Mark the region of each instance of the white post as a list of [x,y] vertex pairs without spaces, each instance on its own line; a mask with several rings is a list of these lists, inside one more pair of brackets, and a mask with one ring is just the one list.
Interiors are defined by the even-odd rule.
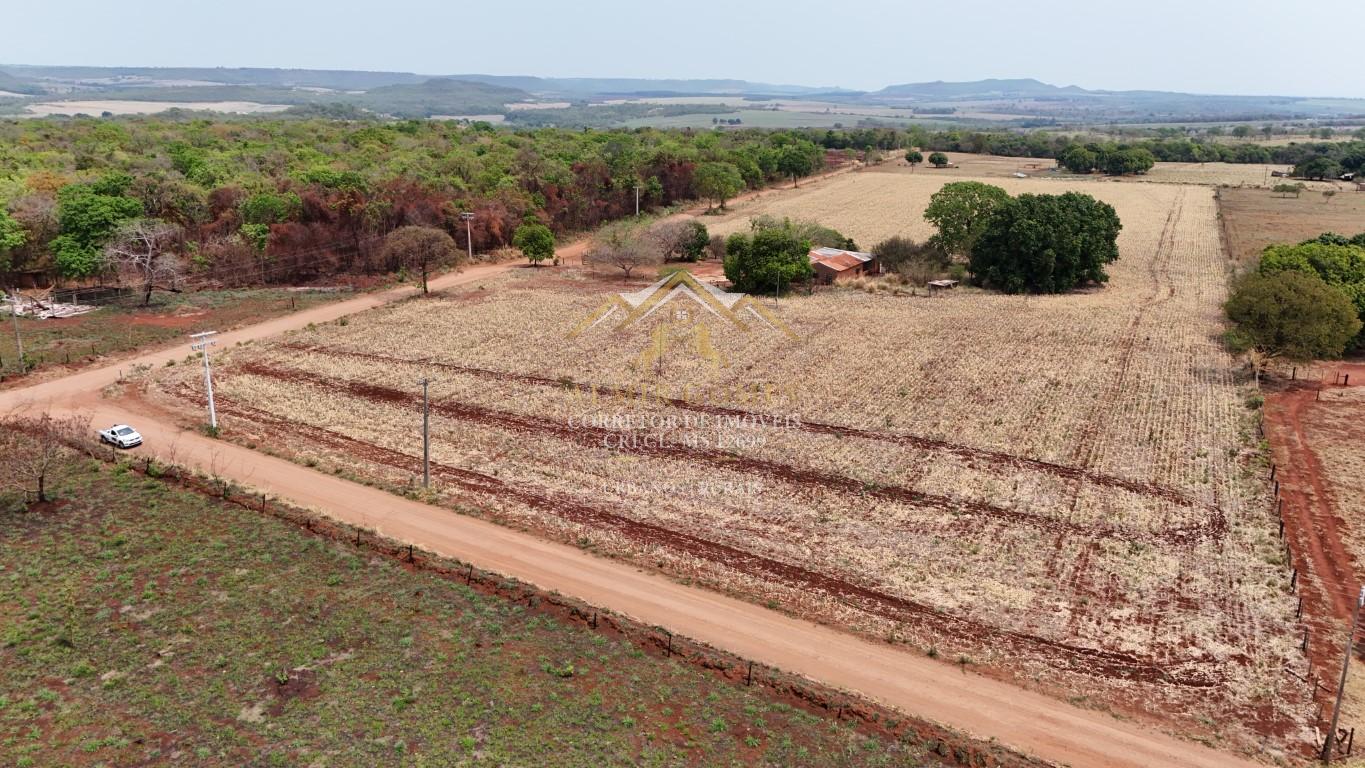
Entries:
[[640,188],[639,184],[636,184],[634,189],[635,193],[635,216],[638,218],[640,214]]
[[215,431],[218,426],[216,416],[216,410],[213,391],[211,373],[210,348],[217,343],[212,337],[216,335],[217,331],[207,331],[202,333],[191,334],[191,338],[198,340],[191,344],[192,350],[201,351],[203,356],[206,389],[210,428]]

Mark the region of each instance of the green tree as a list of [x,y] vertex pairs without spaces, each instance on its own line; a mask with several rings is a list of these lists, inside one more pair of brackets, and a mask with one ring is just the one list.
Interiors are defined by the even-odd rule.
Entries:
[[1246,139],[1251,135],[1252,131],[1251,127],[1243,124],[1241,125],[1234,126],[1232,130],[1232,135],[1237,138],[1242,139]]
[[546,226],[536,221],[528,221],[518,226],[513,235],[513,245],[522,251],[531,263],[537,266],[543,261],[554,257],[555,249],[555,239],[552,231]]
[[[1281,244],[1269,246],[1263,251],[1258,268],[1258,273],[1268,275],[1291,271],[1314,275],[1343,292],[1353,303],[1360,318],[1365,321],[1365,249],[1343,236],[1327,233],[1316,239],[1296,245]],[[1365,347],[1365,333],[1355,344]]]
[[256,194],[243,200],[239,207],[244,224],[259,224],[268,225],[287,221],[300,209],[302,204],[298,195],[294,193],[275,193],[268,192]]
[[87,185],[69,185],[59,190],[57,212],[60,234],[52,243],[56,267],[63,276],[77,278],[89,277],[98,273],[104,265],[103,246],[125,221],[139,217],[144,210],[140,202],[123,194],[131,183],[131,178],[123,174],[111,174],[100,181]]
[[420,273],[423,294],[428,294],[428,279],[430,271],[438,267],[461,262],[464,253],[444,229],[420,226],[403,226],[385,236],[381,255],[391,266],[411,267]]
[[0,206],[0,273],[10,269],[10,253],[24,245],[27,241],[27,235],[22,225],[11,216],[4,208]]
[[972,248],[970,267],[979,283],[1009,293],[1058,293],[1068,291],[1088,282],[1103,283],[1108,279],[1103,266],[1118,259],[1117,236],[1122,226],[1113,208],[1086,194],[1070,192],[1059,195],[1026,194],[1007,201],[994,210]]
[[780,147],[776,158],[776,168],[783,176],[792,178],[794,188],[798,185],[799,178],[811,174],[821,166],[823,158],[823,153],[820,147],[811,142],[804,140],[797,140],[785,144]]
[[931,238],[931,244],[950,254],[969,254],[973,244],[984,228],[992,213],[1011,198],[1005,190],[996,186],[974,181],[948,183],[932,195],[923,217],[936,226],[939,232]]
[[1340,164],[1331,158],[1323,156],[1317,156],[1298,163],[1294,169],[1294,174],[1299,177],[1314,180],[1336,178],[1340,173]]
[[941,168],[949,164],[949,159],[943,152],[932,152],[928,158],[928,162],[937,168]]
[[706,162],[698,166],[694,172],[694,180],[698,193],[711,202],[713,206],[717,205],[721,210],[725,210],[726,201],[744,188],[745,184],[744,178],[736,166],[727,162]]
[[1110,175],[1144,174],[1155,165],[1155,157],[1151,152],[1143,148],[1128,148],[1109,153],[1105,159],[1104,172]]
[[924,156],[919,150],[910,150],[905,156],[907,161],[910,165],[915,166],[923,162],[924,162]]
[[1058,159],[1058,163],[1069,172],[1079,174],[1089,174],[1098,166],[1098,158],[1096,154],[1082,145],[1076,144],[1066,149]]
[[1352,303],[1342,291],[1329,285],[1314,274],[1292,271],[1251,274],[1239,284],[1225,306],[1227,317],[1236,325],[1229,339],[1235,347],[1251,347],[1265,355],[1299,361],[1340,357],[1346,346],[1361,330],[1362,324]]
[[726,255],[723,262],[725,276],[733,283],[736,290],[748,293],[761,294],[787,290],[794,282],[808,280],[814,273],[809,257],[811,242],[802,238],[789,226],[761,228],[750,235],[739,233],[730,236],[726,243]]

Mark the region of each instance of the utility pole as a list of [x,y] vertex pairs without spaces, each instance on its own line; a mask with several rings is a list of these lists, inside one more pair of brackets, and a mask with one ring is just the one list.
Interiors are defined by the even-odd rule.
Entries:
[[429,420],[429,405],[428,390],[430,379],[424,378],[419,381],[423,388],[423,488],[429,488],[430,473],[429,471],[430,461]]
[[1324,764],[1330,763],[1336,736],[1341,707],[1350,661],[1353,654],[1355,638],[1361,608],[1365,603],[1365,586],[1362,586],[1354,608],[1350,633],[1347,639],[1342,670],[1330,727],[1327,733],[1322,750],[1321,759]]
[[459,217],[466,223],[468,260],[471,264],[473,260],[472,239],[472,221],[475,217],[474,212],[462,212]]
[[635,201],[635,216],[638,218],[640,214],[640,194],[641,188],[638,183],[634,185]]
[[216,412],[211,375],[210,348],[216,345],[216,341],[213,337],[217,335],[217,331],[207,331],[199,333],[191,334],[190,338],[196,340],[191,343],[191,350],[202,352],[204,367],[210,429],[216,431],[218,426],[216,416]]
[[18,317],[19,315],[19,295],[17,289],[12,292],[13,302],[11,310],[12,314],[16,344],[18,365],[22,374],[26,368]]

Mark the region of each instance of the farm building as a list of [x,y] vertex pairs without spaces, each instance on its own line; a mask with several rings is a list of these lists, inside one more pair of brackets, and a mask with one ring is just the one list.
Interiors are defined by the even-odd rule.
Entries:
[[816,281],[821,284],[829,284],[838,278],[869,274],[878,274],[881,266],[873,254],[826,247],[811,249],[809,256],[816,273]]

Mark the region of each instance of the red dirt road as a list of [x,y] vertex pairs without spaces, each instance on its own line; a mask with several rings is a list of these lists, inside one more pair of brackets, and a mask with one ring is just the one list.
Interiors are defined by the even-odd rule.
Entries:
[[[1341,500],[1335,498],[1318,452],[1331,446],[1314,443],[1308,431],[1316,410],[1329,407],[1329,403],[1318,401],[1320,382],[1299,380],[1271,383],[1265,405],[1265,435],[1271,446],[1283,508],[1284,535],[1292,556],[1292,566],[1298,571],[1298,589],[1303,598],[1303,622],[1310,628],[1308,654],[1318,679],[1317,700],[1325,705],[1331,704],[1341,667],[1342,643],[1351,620],[1352,608],[1361,584],[1357,564],[1342,540],[1345,529]],[[1352,388],[1365,385],[1365,364],[1334,363],[1327,367],[1331,373],[1349,373]],[[1324,398],[1342,387],[1332,384],[1330,376],[1321,385]],[[1342,440],[1360,440],[1358,435],[1341,435]]]
[[[178,428],[171,418],[133,402],[104,401],[98,393],[134,364],[160,366],[187,353],[181,346],[0,395],[0,413],[50,411],[87,413],[96,424],[129,422],[144,434],[147,445],[137,451],[222,476],[352,524],[372,528],[386,536],[606,608],[775,667],[842,688],[906,712],[1056,763],[1101,768],[1180,766],[1188,768],[1245,768],[1259,764],[1008,684],[961,671],[954,666],[667,579],[623,563],[404,498]],[[221,335],[222,346],[262,338],[358,312],[411,295],[409,287],[326,305]],[[437,290],[483,279],[519,265],[484,265],[432,281]],[[581,254],[582,243],[561,250],[565,259]]]

